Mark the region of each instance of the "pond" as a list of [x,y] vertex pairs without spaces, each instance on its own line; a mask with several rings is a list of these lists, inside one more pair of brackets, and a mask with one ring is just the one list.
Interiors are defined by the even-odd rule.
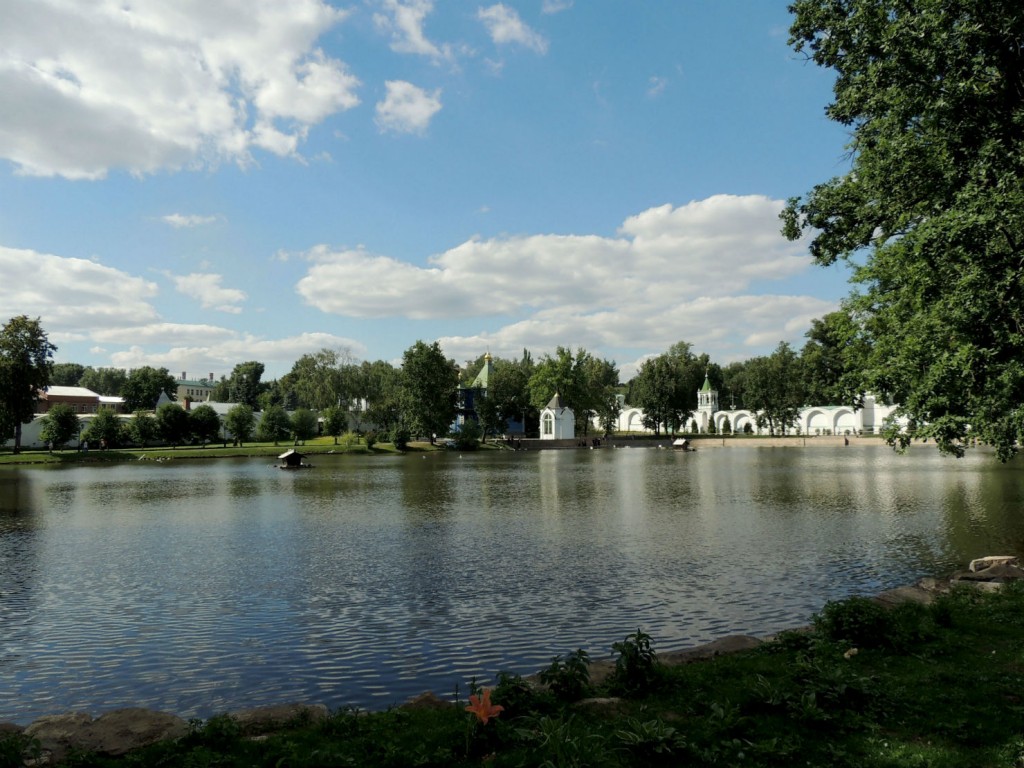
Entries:
[[734,633],[764,634],[804,624],[827,601],[910,583],[924,575],[949,573],[976,556],[1024,552],[1024,483],[1018,463],[1000,465],[989,452],[952,460],[923,445],[900,457],[883,447],[722,448],[683,453],[649,448],[421,454],[398,457],[317,456],[315,469],[284,473],[262,460],[173,461],[65,468],[6,468],[0,472],[0,719],[26,724],[40,715],[141,705],[194,718],[261,704],[299,701],[380,709],[428,689],[447,697],[474,677],[489,682],[499,670],[534,673],[557,655],[583,647],[595,657],[609,656],[611,644],[640,628],[653,636],[656,650],[673,650]]

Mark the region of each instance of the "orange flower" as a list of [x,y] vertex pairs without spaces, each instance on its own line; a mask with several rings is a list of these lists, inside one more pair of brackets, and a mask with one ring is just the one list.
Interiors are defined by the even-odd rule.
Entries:
[[490,690],[484,689],[481,696],[469,695],[470,705],[465,707],[466,711],[474,713],[481,723],[486,725],[491,717],[497,717],[503,711],[504,707],[500,705],[492,705],[490,699]]

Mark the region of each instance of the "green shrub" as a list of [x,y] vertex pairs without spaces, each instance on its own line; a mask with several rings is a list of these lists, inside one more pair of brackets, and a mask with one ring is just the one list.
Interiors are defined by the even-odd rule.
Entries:
[[862,597],[852,597],[842,601],[829,601],[820,612],[813,617],[813,624],[817,632],[824,638],[832,642],[845,643],[857,648],[881,648],[887,644],[892,625],[888,610],[876,601]]
[[505,707],[504,714],[508,718],[518,717],[537,710],[540,703],[538,691],[519,675],[500,672],[497,676],[497,683],[492,692],[492,701]]
[[565,655],[553,657],[550,666],[546,669],[540,672],[540,680],[560,701],[571,702],[577,701],[590,691],[589,656],[583,649],[578,649]]
[[613,652],[617,655],[614,672],[610,681],[613,687],[627,694],[642,694],[650,691],[659,677],[659,666],[655,652],[651,644],[651,637],[638,628],[637,632],[612,645]]

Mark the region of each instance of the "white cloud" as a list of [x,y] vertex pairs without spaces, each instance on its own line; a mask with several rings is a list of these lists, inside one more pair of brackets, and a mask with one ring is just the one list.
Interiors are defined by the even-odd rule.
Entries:
[[185,295],[198,300],[203,308],[210,308],[229,313],[240,313],[241,309],[238,304],[244,301],[247,297],[246,293],[238,289],[225,288],[221,286],[222,275],[210,273],[193,273],[186,275],[168,275],[173,281],[178,291]]
[[485,25],[494,43],[498,45],[505,45],[518,44],[542,54],[547,53],[548,41],[541,35],[533,30],[522,21],[515,9],[499,3],[492,6],[478,9],[477,16]]
[[176,336],[170,333],[162,342],[177,345],[160,352],[138,345],[111,354],[111,364],[117,367],[132,368],[148,365],[167,368],[173,372],[184,371],[216,372],[221,375],[228,375],[237,363],[247,360],[258,360],[266,366],[265,379],[280,375],[274,371],[286,372],[300,356],[326,348],[347,348],[357,357],[365,357],[366,351],[362,344],[354,340],[325,333],[306,333],[279,339],[269,339],[254,335],[225,332],[216,336],[188,341],[176,341]]
[[253,146],[292,155],[310,127],[329,115],[358,105],[358,79],[315,46],[318,38],[347,15],[320,0],[181,0],[172,4],[153,0],[71,3],[60,0],[5,0],[7,7],[0,30],[0,103],[19,107],[0,110],[0,156],[12,160],[20,174],[96,179],[117,168],[139,174],[226,161],[248,163]]
[[407,53],[427,56],[437,60],[450,60],[452,56],[451,45],[438,46],[427,39],[423,29],[426,16],[432,12],[434,5],[432,0],[381,0],[381,12],[374,14],[374,20],[379,28],[392,35],[391,49],[399,53]]
[[410,83],[403,81],[386,81],[386,98],[376,105],[376,123],[381,131],[400,133],[421,133],[425,132],[432,118],[442,107],[439,90],[430,93]]
[[541,11],[544,14],[552,14],[561,12],[567,10],[573,6],[573,0],[543,0]]
[[146,300],[158,295],[157,284],[112,268],[83,259],[61,257],[29,250],[0,246],[0,317],[6,318],[23,314],[40,317],[44,327],[51,333],[87,333],[92,330],[114,328],[155,320],[158,314]]
[[175,228],[192,228],[213,223],[218,220],[218,216],[205,216],[192,214],[190,215],[175,213],[163,216],[162,220]]
[[647,92],[648,97],[654,98],[662,94],[667,86],[668,84],[668,79],[660,76],[653,76],[649,78],[649,82]]
[[709,354],[732,360],[760,353],[758,347],[800,337],[812,319],[834,309],[836,303],[809,296],[766,292],[768,284],[799,275],[812,267],[804,243],[789,243],[779,233],[778,214],[784,202],[763,197],[719,195],[677,207],[669,205],[652,208],[625,220],[616,238],[587,235],[540,235],[470,240],[429,259],[424,267],[361,250],[334,251],[322,245],[305,254],[311,265],[296,289],[307,303],[329,313],[352,317],[405,317],[416,320],[461,318],[460,327],[474,318],[499,330],[444,338],[446,353],[459,359],[476,356],[481,348],[515,357],[524,347],[539,351],[565,345],[599,349],[663,350],[680,339],[701,340]]

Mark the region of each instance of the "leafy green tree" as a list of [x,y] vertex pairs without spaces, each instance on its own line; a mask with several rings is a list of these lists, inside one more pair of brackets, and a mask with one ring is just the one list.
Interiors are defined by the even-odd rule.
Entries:
[[189,412],[189,424],[192,436],[202,445],[217,441],[220,435],[221,424],[220,419],[213,407],[201,403]]
[[795,423],[804,404],[804,392],[803,379],[799,356],[787,343],[782,342],[770,356],[754,358],[748,361],[746,373],[746,406],[761,413],[771,435],[783,435]]
[[358,383],[355,396],[365,401],[367,406],[364,416],[380,433],[390,435],[396,426],[400,424],[403,414],[403,401],[402,372],[386,361],[363,362],[360,367]]
[[346,403],[351,398],[345,373],[344,367],[354,362],[350,351],[324,348],[314,353],[303,355],[294,365],[291,372],[294,382],[294,390],[298,393],[300,405],[316,410],[321,410]]
[[92,447],[107,447],[111,448],[118,447],[124,443],[127,436],[124,424],[116,412],[104,407],[88,420],[86,429],[82,434],[83,441],[88,440]]
[[629,395],[631,404],[644,410],[643,425],[658,435],[663,426],[669,434],[677,432],[693,412],[680,359],[666,354],[644,361],[631,383]]
[[970,436],[994,445],[1000,458],[1010,458],[1024,438],[1024,266],[1021,256],[1024,227],[1024,8],[1019,3],[970,0],[794,0],[790,43],[817,64],[835,71],[834,99],[826,114],[848,130],[848,171],[813,188],[805,198],[793,198],[784,212],[784,233],[793,240],[809,234],[811,255],[823,266],[843,259],[852,264],[858,290],[848,301],[871,349],[863,367],[862,388],[895,400],[902,414],[917,423],[918,435],[933,438],[942,451],[961,456]]
[[859,406],[863,395],[859,388],[860,378],[860,367],[867,357],[869,350],[858,326],[847,311],[838,311],[812,321],[811,329],[806,334],[807,340],[801,353],[802,368],[804,372],[807,403],[820,405],[833,404]]
[[50,447],[60,449],[78,435],[81,427],[79,419],[72,407],[65,403],[55,403],[47,412],[42,421],[41,437]]
[[296,441],[304,442],[315,437],[318,431],[318,419],[316,414],[311,410],[304,408],[299,408],[294,411],[291,417],[291,431],[293,436]]
[[121,395],[125,400],[125,408],[130,411],[155,409],[161,394],[165,394],[169,397],[173,397],[177,388],[177,383],[166,367],[156,368],[149,366],[143,366],[129,372],[122,388]]
[[610,434],[621,410],[618,382],[619,373],[615,362],[588,356],[582,367],[586,397],[586,402],[582,414],[576,413],[577,432],[587,435],[595,418],[597,419],[604,434]]
[[252,408],[244,403],[240,403],[231,408],[226,415],[224,425],[240,446],[251,440],[255,427],[255,416]]
[[155,420],[158,436],[166,443],[174,447],[180,445],[188,439],[191,433],[189,413],[175,403],[165,403],[156,410]]
[[433,444],[437,435],[447,435],[457,413],[456,393],[458,382],[458,372],[454,362],[445,358],[438,342],[428,345],[418,340],[414,345],[404,352],[402,368],[403,410],[407,420],[407,425],[414,434],[427,435]]
[[348,423],[347,412],[340,406],[334,406],[324,410],[322,413],[324,433],[330,436],[334,439],[334,445],[338,445],[338,438],[347,431]]
[[529,352],[525,349],[520,360],[507,360],[498,358],[493,361],[493,367],[485,397],[481,398],[476,405],[476,410],[486,433],[499,433],[504,431],[509,420],[536,427],[539,420],[539,409],[532,404],[530,398],[529,382],[535,367]]
[[55,386],[66,386],[73,387],[80,386],[79,382],[86,370],[85,366],[75,363],[55,363],[52,368],[50,380],[50,385]]
[[0,330],[0,437],[5,439],[13,433],[14,439],[14,453],[20,453],[21,445],[22,424],[31,421],[37,408],[39,393],[49,385],[53,354],[57,349],[49,340],[38,319],[31,319],[24,314],[9,320]]
[[479,446],[483,435],[483,431],[480,425],[476,420],[469,418],[461,426],[458,432],[456,432],[454,437],[456,446],[461,450],[469,451],[474,450]]
[[272,442],[277,446],[281,440],[287,440],[291,433],[292,427],[290,418],[281,406],[272,406],[263,412],[256,430],[257,440],[261,442]]
[[258,397],[259,410],[264,410],[273,405],[278,405],[289,411],[299,407],[299,397],[294,388],[294,377],[289,373],[279,379],[261,384],[262,391]]
[[88,366],[79,377],[78,385],[104,396],[120,396],[127,381],[128,375],[122,368],[104,367],[94,369]]
[[248,361],[235,366],[228,380],[228,402],[241,403],[248,405],[254,409],[258,407],[259,396],[265,388],[260,382],[265,369],[264,363],[256,361]]
[[158,432],[155,418],[151,412],[146,410],[136,410],[128,426],[129,434],[130,438],[136,443],[144,448],[158,437]]

